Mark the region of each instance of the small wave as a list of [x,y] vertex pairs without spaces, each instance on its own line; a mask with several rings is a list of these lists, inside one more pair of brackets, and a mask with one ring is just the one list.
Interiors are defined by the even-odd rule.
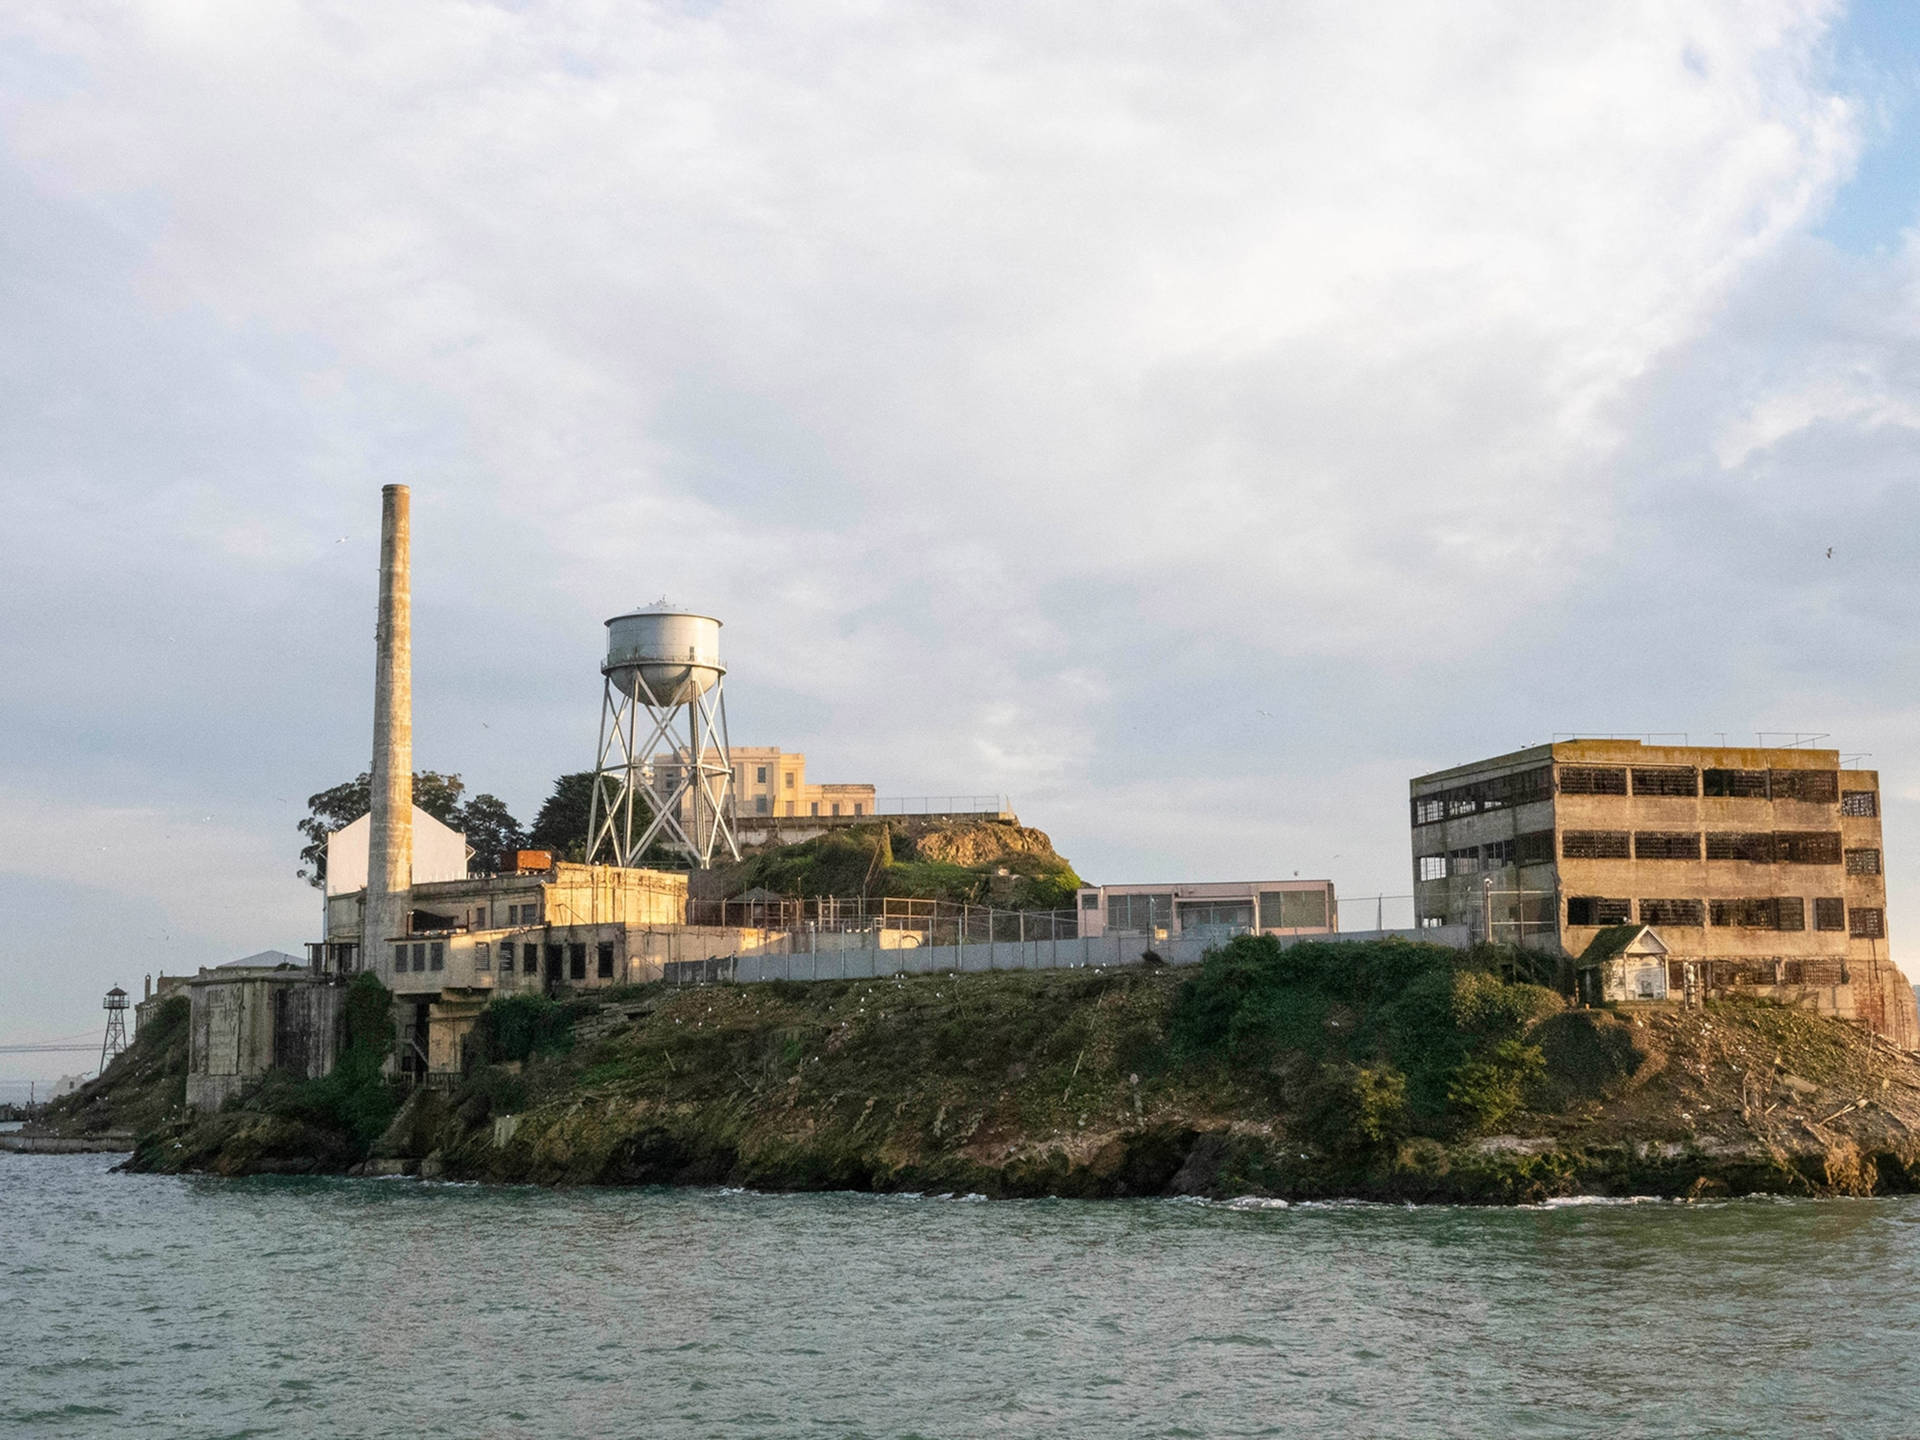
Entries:
[[1252,1211],[1283,1210],[1291,1208],[1290,1202],[1282,1198],[1250,1195],[1242,1195],[1220,1203],[1222,1208],[1238,1211]]

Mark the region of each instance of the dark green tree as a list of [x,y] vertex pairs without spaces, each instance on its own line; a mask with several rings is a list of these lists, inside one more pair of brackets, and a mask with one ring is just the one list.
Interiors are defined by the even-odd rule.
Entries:
[[[521,827],[498,798],[484,792],[463,803],[465,785],[461,775],[419,770],[413,777],[413,803],[436,819],[467,834],[469,844],[476,852],[472,859],[473,868],[487,874],[497,868],[501,852],[521,844]],[[318,889],[325,885],[325,846],[327,835],[366,814],[370,808],[370,773],[363,772],[353,779],[308,797],[309,815],[296,823],[307,842],[300,851],[301,867],[296,874]]]
[[550,795],[540,808],[528,833],[527,842],[530,846],[552,850],[565,859],[583,860],[588,837],[589,815],[595,775],[591,771],[567,774],[558,778]]
[[460,809],[461,822],[458,827],[464,831],[473,854],[469,865],[475,873],[490,874],[498,873],[505,852],[520,849],[527,839],[524,830],[502,801],[490,794],[482,793],[475,796]]

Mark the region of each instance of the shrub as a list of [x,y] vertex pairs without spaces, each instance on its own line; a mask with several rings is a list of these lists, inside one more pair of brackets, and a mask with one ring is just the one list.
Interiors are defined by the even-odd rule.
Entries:
[[539,1055],[554,1055],[569,1052],[574,1044],[573,1025],[583,1006],[558,1002],[541,995],[516,995],[495,998],[481,1014],[475,1030],[474,1045],[486,1062],[525,1061]]
[[1407,1105],[1405,1075],[1390,1065],[1369,1067],[1343,1063],[1323,1066],[1303,1098],[1299,1123],[1303,1134],[1328,1153],[1355,1158],[1393,1149],[1409,1134],[1410,1122]]

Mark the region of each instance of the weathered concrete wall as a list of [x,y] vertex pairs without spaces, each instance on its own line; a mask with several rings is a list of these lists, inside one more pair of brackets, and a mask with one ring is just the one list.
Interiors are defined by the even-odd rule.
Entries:
[[[799,954],[763,953],[739,956],[730,966],[693,964],[664,974],[668,980],[731,979],[741,983],[777,980],[806,981],[879,977],[894,974],[1063,969],[1139,964],[1150,951],[1170,965],[1197,965],[1216,944],[1213,940],[1178,937],[1153,943],[1136,936],[1102,936],[958,946],[931,946],[908,949],[831,949]],[[1283,946],[1352,940],[1393,938],[1465,948],[1472,943],[1469,927],[1457,926],[1405,931],[1273,937]]]
[[306,975],[260,975],[229,977],[212,974],[190,982],[189,1066],[186,1087],[187,1105],[200,1110],[217,1110],[230,1096],[270,1069],[282,1069],[314,1078],[329,1072],[337,1058],[344,989]]

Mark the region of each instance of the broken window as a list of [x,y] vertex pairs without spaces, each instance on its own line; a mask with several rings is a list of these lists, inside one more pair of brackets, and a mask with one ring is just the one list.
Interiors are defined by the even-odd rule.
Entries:
[[1649,925],[1677,927],[1699,927],[1705,923],[1705,906],[1703,901],[1695,899],[1643,898],[1638,901],[1640,922]]
[[1631,845],[1629,832],[1599,831],[1567,831],[1562,838],[1562,855],[1566,858],[1591,859],[1631,859]]
[[1713,926],[1771,930],[1804,930],[1803,901],[1796,897],[1779,898],[1715,899],[1708,904],[1710,922]]
[[1782,770],[1776,769],[1771,772],[1771,789],[1774,800],[1793,800],[1811,803],[1832,804],[1838,799],[1838,775],[1836,771],[1794,769]]
[[1698,771],[1692,766],[1678,767],[1659,766],[1655,767],[1633,767],[1631,773],[1633,794],[1645,796],[1674,796],[1693,797],[1699,794]]
[[1884,917],[1882,909],[1877,907],[1849,907],[1847,912],[1849,935],[1855,938],[1879,938],[1884,936]]
[[1462,875],[1477,873],[1480,868],[1479,852],[1476,846],[1448,851],[1447,860],[1449,874]]
[[530,942],[522,945],[522,971],[526,974],[534,974],[538,972],[539,966],[539,947],[535,944]]
[[489,942],[476,942],[473,954],[473,961],[474,969],[478,972],[491,971],[491,959]]
[[511,926],[518,926],[520,919],[520,907],[517,905],[509,905],[507,908],[508,924]]
[[1708,832],[1706,836],[1706,859],[1711,860],[1734,860],[1760,864],[1774,863],[1775,857],[1774,836],[1769,832]]
[[394,970],[398,972],[405,971],[407,967],[408,947],[402,943],[394,946]]
[[443,942],[430,942],[428,947],[429,969],[433,971],[443,971],[445,967],[445,955]]
[[1845,906],[1843,897],[1819,897],[1814,900],[1814,920],[1816,931],[1836,932],[1846,929]]
[[1841,800],[1841,814],[1853,817],[1874,817],[1878,815],[1877,802],[1877,792],[1869,790],[1843,792]]
[[1628,923],[1631,913],[1630,899],[1586,896],[1574,896],[1567,899],[1567,921],[1569,925],[1591,925],[1598,926]]
[[1551,796],[1551,768],[1543,766],[1532,770],[1514,773],[1413,797],[1413,824],[1421,825],[1547,799]]
[[1433,881],[1445,879],[1447,875],[1447,857],[1443,855],[1427,855],[1418,858],[1418,880],[1423,881]]
[[1859,848],[1845,850],[1845,865],[1846,873],[1852,875],[1878,875],[1882,873],[1881,851],[1876,848]]
[[582,943],[569,943],[568,951],[569,979],[579,981],[586,979],[586,945]]
[[508,941],[501,941],[500,946],[501,973],[513,973],[516,957],[514,942]]
[[1710,797],[1769,799],[1769,772],[1761,770],[1707,769],[1702,772],[1703,793]]
[[426,946],[422,943],[415,943],[412,948],[412,961],[411,968],[413,972],[422,972],[425,968],[425,956]]
[[1627,770],[1623,767],[1563,766],[1559,772],[1559,791],[1564,794],[1607,795],[1624,795],[1628,793]]
[[1699,834],[1695,832],[1636,832],[1633,841],[1635,858],[1643,860],[1699,860],[1701,852]]
[[1515,853],[1515,842],[1510,839],[1487,843],[1481,847],[1481,865],[1483,870],[1492,870],[1514,863]]
[[758,766],[756,769],[756,782],[762,784],[766,783],[768,772],[766,766]]
[[1514,842],[1516,863],[1521,865],[1551,863],[1554,858],[1554,833],[1550,830],[1525,833],[1517,836]]
[[601,942],[597,948],[597,977],[603,979],[612,979],[614,972],[614,945],[609,942]]
[[1839,865],[1842,861],[1841,835],[1837,832],[1778,832],[1775,837],[1776,853],[1781,864]]
[[1097,911],[1099,907],[1099,893],[1095,891],[1088,891],[1081,896],[1081,909],[1088,911]]

